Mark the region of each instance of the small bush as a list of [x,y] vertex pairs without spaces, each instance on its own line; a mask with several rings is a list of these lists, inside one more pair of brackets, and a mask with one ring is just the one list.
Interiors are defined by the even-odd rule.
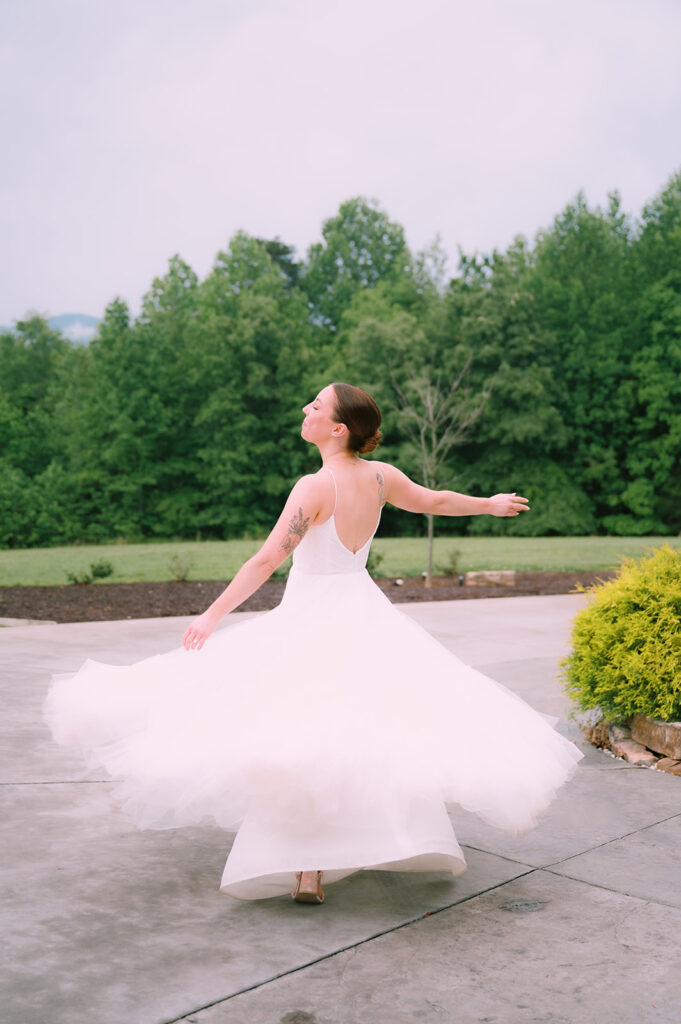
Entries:
[[91,574],[93,579],[100,579],[107,578],[113,575],[114,569],[112,564],[109,560],[101,559],[100,560],[90,565]]
[[626,560],[616,578],[588,589],[589,605],[576,616],[572,629],[573,650],[562,663],[567,690],[581,710],[598,709],[609,721],[619,721],[637,713],[668,721],[681,719],[681,553],[667,545],[659,548],[639,562]]
[[93,578],[91,574],[85,571],[80,573],[76,572],[67,571],[66,575],[68,580],[71,584],[90,584],[93,582]]
[[461,551],[458,549],[452,549],[447,552],[447,560],[444,565],[443,569],[445,575],[454,577],[459,575],[460,571],[460,565]]
[[381,576],[379,569],[383,559],[383,555],[378,553],[374,549],[370,549],[366,564],[366,568],[369,574],[373,577],[377,577]]
[[112,563],[104,559],[98,561],[90,564],[90,572],[75,572],[67,571],[66,575],[70,583],[75,584],[92,584],[95,579],[107,578],[113,574],[114,570]]
[[171,576],[174,581],[186,581],[190,574],[194,564],[191,556],[184,554],[174,554],[170,560],[169,565],[169,571]]

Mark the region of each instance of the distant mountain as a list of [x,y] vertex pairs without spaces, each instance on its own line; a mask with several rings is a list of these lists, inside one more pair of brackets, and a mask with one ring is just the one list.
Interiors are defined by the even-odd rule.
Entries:
[[[96,334],[101,319],[87,314],[63,314],[48,319],[49,326],[57,330],[65,337],[78,344],[87,345]],[[14,333],[16,328],[12,326],[0,325],[0,333]]]
[[96,335],[98,325],[102,319],[84,314],[64,314],[52,318],[48,321],[51,327],[58,330],[66,337],[77,343],[86,344]]

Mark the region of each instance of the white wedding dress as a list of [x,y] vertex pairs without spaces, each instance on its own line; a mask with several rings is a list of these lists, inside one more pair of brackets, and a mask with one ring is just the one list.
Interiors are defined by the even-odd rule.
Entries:
[[140,828],[175,828],[208,821],[237,834],[223,873],[221,890],[237,898],[256,899],[291,892],[297,871],[323,869],[325,886],[362,868],[463,873],[467,867],[445,805],[459,805],[498,827],[517,833],[531,828],[584,755],[556,732],[546,720],[506,688],[466,665],[388,601],[364,568],[372,538],[354,554],[339,540],[334,514],[325,523],[310,528],[296,549],[283,600],[277,609],[214,633],[200,652],[178,649],[123,668],[87,661],[75,675],[55,677],[44,710],[57,743],[80,746],[90,766],[105,769],[119,783],[114,793]]

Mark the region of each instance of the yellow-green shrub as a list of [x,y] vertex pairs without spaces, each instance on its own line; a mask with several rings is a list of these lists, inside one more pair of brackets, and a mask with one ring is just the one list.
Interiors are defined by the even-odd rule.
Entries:
[[608,720],[620,720],[638,712],[651,717],[669,721],[681,719],[681,553],[666,544],[639,562],[628,559],[614,579],[589,588],[589,605],[577,615],[572,630],[573,650],[562,663],[567,691],[582,710],[599,708]]

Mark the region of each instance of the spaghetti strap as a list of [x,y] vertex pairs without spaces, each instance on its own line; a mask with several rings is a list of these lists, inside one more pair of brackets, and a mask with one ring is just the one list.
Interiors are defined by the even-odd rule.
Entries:
[[335,513],[337,504],[338,496],[337,484],[336,481],[335,476],[330,468],[325,466],[321,466],[322,470],[329,472],[332,477],[334,484],[335,497],[334,506],[332,514],[333,516]]

